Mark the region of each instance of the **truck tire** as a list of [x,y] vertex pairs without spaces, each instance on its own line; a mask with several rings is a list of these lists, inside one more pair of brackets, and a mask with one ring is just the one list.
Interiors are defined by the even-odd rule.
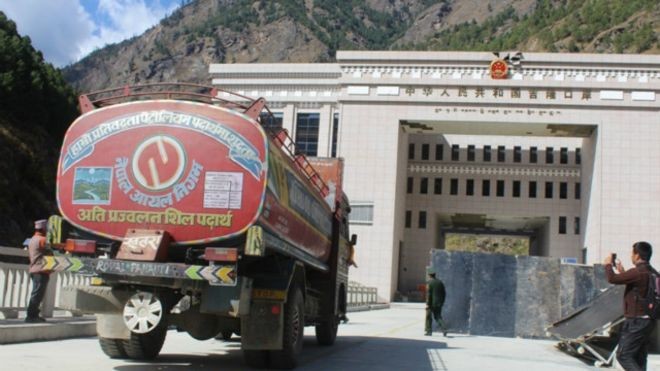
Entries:
[[130,359],[143,360],[153,359],[157,357],[161,350],[167,333],[167,326],[164,319],[158,326],[148,333],[142,334],[131,333],[129,340],[122,340],[123,348]]
[[229,330],[225,330],[221,332],[220,336],[222,340],[227,341],[231,340],[233,333],[233,332]]
[[284,307],[283,334],[283,350],[270,351],[270,367],[277,369],[291,369],[297,367],[297,359],[302,350],[304,335],[304,327],[305,323],[304,316],[304,300],[302,292],[298,287],[294,287],[290,292],[286,303]]
[[129,358],[125,350],[124,351],[122,340],[118,339],[114,339],[99,337],[99,342],[102,350],[109,358],[116,359],[124,359]]
[[249,367],[254,368],[262,369],[263,368],[267,368],[268,366],[269,355],[267,350],[243,350],[244,361]]
[[315,327],[317,343],[322,346],[328,346],[333,345],[336,339],[338,327],[338,319],[333,317],[331,320],[324,321],[316,325]]

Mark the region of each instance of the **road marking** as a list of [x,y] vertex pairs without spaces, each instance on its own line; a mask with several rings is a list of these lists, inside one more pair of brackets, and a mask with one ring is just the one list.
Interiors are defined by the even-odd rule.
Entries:
[[442,358],[440,353],[440,349],[427,349],[427,352],[431,366],[432,370],[436,371],[446,371],[448,370]]

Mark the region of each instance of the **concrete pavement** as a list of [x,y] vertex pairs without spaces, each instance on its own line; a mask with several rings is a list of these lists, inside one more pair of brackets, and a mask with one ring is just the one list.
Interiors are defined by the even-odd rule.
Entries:
[[72,317],[68,316],[57,316],[52,318],[48,318],[46,323],[24,323],[24,315],[21,318],[0,320],[0,344],[10,344],[35,341],[48,341],[79,337],[88,337],[96,335],[95,316]]
[[[333,347],[321,347],[316,345],[313,328],[306,328],[305,348],[299,369],[307,371],[344,370],[413,370],[417,371],[460,370],[593,370],[597,369],[556,350],[554,341],[486,337],[450,334],[446,339],[440,333],[429,337],[423,336],[424,309],[422,304],[393,304],[390,309],[351,313],[349,323],[340,326],[339,338]],[[235,338],[228,342],[218,340],[196,341],[186,334],[170,331],[160,356],[154,362],[138,362],[108,359],[101,351],[96,338],[82,338],[48,342],[0,345],[0,355],[3,370],[49,370],[86,371],[92,368],[96,370],[138,371],[147,370],[245,370],[239,339]],[[660,356],[653,355],[649,369],[660,371]]]

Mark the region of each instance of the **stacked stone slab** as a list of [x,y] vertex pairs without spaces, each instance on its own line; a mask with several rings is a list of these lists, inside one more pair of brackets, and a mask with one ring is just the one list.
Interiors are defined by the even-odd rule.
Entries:
[[445,284],[447,292],[443,315],[452,331],[477,335],[511,337],[540,338],[546,337],[545,328],[590,301],[602,289],[607,287],[602,266],[592,266],[561,264],[559,259],[538,257],[471,253],[436,250],[431,253],[431,268]]

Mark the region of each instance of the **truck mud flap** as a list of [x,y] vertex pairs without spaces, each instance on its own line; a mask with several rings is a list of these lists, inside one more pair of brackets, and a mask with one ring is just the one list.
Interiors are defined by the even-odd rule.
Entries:
[[241,317],[241,346],[243,350],[277,350],[282,349],[283,327],[283,302],[263,301],[255,300],[251,302],[250,315]]

